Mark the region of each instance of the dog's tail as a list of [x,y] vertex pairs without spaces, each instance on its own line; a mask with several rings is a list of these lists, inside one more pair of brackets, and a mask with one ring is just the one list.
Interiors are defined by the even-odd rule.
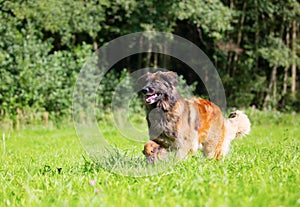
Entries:
[[223,145],[223,155],[226,155],[229,151],[229,147],[232,140],[238,137],[242,137],[249,134],[251,129],[251,124],[249,119],[247,115],[241,111],[237,110],[230,113],[229,117],[226,119],[225,120],[225,137]]
[[244,112],[237,110],[232,112],[231,112],[227,121],[231,126],[229,126],[233,129],[235,129],[235,137],[242,137],[249,134],[251,129],[251,125],[250,121],[248,117]]

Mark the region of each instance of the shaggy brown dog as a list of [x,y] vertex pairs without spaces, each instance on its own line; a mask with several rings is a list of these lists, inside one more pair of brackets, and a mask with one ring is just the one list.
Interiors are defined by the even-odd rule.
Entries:
[[172,72],[159,72],[153,73],[148,73],[142,76],[138,81],[139,90],[144,94],[147,110],[147,118],[150,140],[144,147],[144,152],[148,163],[153,163],[159,160],[164,160],[168,152],[175,151],[178,159],[184,159],[189,153],[194,154],[198,149],[202,150],[204,155],[209,158],[214,158],[218,160],[228,152],[230,143],[235,137],[239,135],[243,136],[250,132],[250,122],[247,116],[240,111],[233,112],[228,119],[224,119],[223,115],[219,107],[210,101],[199,98],[195,98],[185,99],[180,96],[177,89],[177,83],[178,77],[176,73]]

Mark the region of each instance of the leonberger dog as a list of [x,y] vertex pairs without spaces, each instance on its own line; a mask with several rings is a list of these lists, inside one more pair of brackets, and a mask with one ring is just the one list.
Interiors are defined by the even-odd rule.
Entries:
[[250,133],[250,122],[246,114],[240,111],[235,111],[230,114],[229,118],[225,119],[219,107],[215,104],[207,100],[200,98],[193,98],[185,99],[179,93],[177,88],[178,84],[178,75],[174,72],[159,72],[145,74],[138,79],[137,83],[138,89],[143,95],[146,106],[146,117],[148,125],[150,140],[145,144],[143,152],[146,157],[147,163],[151,164],[161,160],[165,160],[170,152],[175,152],[176,158],[180,160],[185,158],[189,154],[194,154],[200,149],[207,158],[219,160],[220,158],[228,153],[231,141],[236,137],[241,137]]

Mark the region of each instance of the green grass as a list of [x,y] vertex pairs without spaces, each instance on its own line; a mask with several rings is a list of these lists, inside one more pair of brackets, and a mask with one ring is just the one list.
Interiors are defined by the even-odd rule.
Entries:
[[[213,206],[300,206],[300,140],[299,115],[291,115],[279,114],[275,115],[249,114],[254,124],[250,135],[243,139],[235,140],[232,145],[230,155],[218,162],[205,159],[200,153],[181,162],[174,166],[171,173],[163,173],[152,176],[136,177],[124,176],[107,171],[95,163],[86,154],[77,137],[74,129],[44,129],[40,127],[12,132],[1,132],[2,141],[0,143],[0,206]],[[120,142],[120,148],[131,150],[130,146],[138,152],[139,162],[143,159],[142,150],[143,144],[130,141]],[[107,125],[105,136],[112,140],[117,137],[121,139],[111,126]],[[95,181],[95,186],[90,185],[90,181]],[[6,134],[3,140],[2,134]]]

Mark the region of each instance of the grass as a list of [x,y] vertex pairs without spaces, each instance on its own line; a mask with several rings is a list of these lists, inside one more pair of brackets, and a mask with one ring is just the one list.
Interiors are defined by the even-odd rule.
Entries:
[[[11,132],[1,131],[5,136],[0,143],[0,206],[214,206],[300,206],[300,140],[299,115],[253,113],[249,112],[253,125],[251,135],[243,139],[235,140],[232,145],[230,155],[218,162],[205,159],[200,153],[181,162],[172,167],[171,173],[161,173],[157,175],[138,177],[125,176],[107,171],[97,164],[86,154],[73,128],[59,129],[47,129],[40,127]],[[130,150],[130,145],[136,154],[138,162],[144,167],[142,153],[143,144],[131,141],[122,141],[119,147],[116,141],[114,146]],[[122,140],[119,134],[109,125],[105,125],[105,136],[112,140]]]

